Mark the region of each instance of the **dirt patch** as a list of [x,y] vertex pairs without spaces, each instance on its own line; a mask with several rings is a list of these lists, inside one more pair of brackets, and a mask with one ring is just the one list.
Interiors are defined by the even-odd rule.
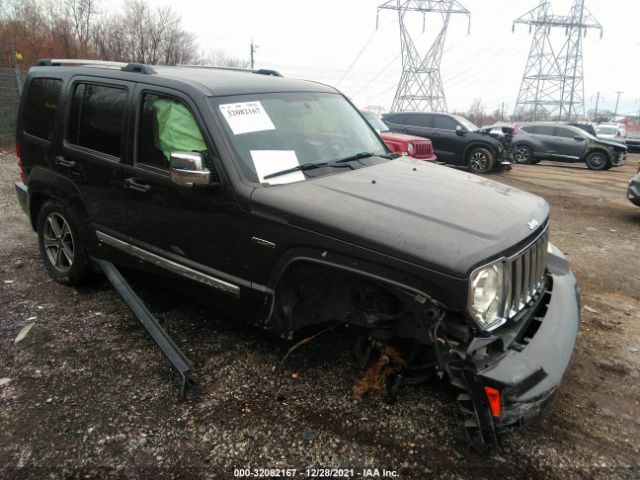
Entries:
[[[514,166],[512,171],[489,177],[546,197],[552,208],[552,241],[566,253],[582,285],[583,319],[573,360],[554,406],[536,424],[504,439],[500,446],[481,456],[467,448],[455,398],[458,392],[441,382],[404,389],[397,404],[389,406],[376,397],[354,402],[350,388],[361,373],[350,356],[350,337],[340,330],[326,334],[293,354],[283,372],[273,372],[289,346],[287,342],[204,309],[176,295],[139,281],[135,284],[153,312],[194,362],[201,392],[184,402],[176,402],[178,379],[152,341],[104,280],[84,289],[67,288],[50,281],[38,257],[36,237],[16,202],[13,183],[17,176],[16,158],[0,153],[0,379],[10,379],[0,383],[0,478],[234,478],[234,468],[372,467],[394,469],[402,479],[461,478],[637,478],[640,473],[640,379],[640,300],[637,285],[640,258],[636,252],[640,241],[640,210],[625,200],[626,183],[636,169],[633,155],[625,167],[594,173],[582,167],[545,163],[535,166]],[[36,323],[22,342],[13,344],[22,327]]]

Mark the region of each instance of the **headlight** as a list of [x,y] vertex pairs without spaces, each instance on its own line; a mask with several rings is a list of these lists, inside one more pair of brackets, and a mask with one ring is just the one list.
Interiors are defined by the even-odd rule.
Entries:
[[415,149],[414,145],[411,143],[409,143],[407,149],[407,150],[409,154],[413,154],[415,150]]
[[505,320],[501,314],[503,309],[504,275],[504,270],[503,263],[499,262],[475,270],[471,275],[470,279],[469,302],[469,313],[480,328],[487,331],[499,327]]

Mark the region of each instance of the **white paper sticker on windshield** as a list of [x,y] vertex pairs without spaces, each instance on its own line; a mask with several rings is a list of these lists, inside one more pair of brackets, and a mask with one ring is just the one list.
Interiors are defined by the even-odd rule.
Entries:
[[279,184],[291,183],[301,181],[305,179],[304,173],[300,171],[293,172],[266,179],[263,178],[270,174],[298,166],[299,164],[295,151],[289,150],[254,150],[250,151],[260,183]]
[[270,130],[274,130],[275,128],[268,114],[264,109],[260,101],[249,102],[230,104],[224,104],[219,106],[220,110],[235,136],[236,135],[246,133]]

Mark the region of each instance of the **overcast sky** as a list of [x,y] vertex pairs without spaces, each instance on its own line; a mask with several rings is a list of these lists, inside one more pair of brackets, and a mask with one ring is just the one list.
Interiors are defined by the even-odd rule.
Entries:
[[[401,71],[400,44],[397,15],[391,11],[381,11],[376,31],[376,7],[385,0],[182,0],[169,3],[181,14],[185,28],[194,33],[203,51],[219,48],[236,57],[248,58],[251,39],[259,45],[256,55],[256,67],[277,69],[287,76],[319,81],[338,87],[361,107],[372,105],[390,106]],[[460,0],[471,12],[471,33],[467,34],[467,18],[462,15],[452,16],[441,69],[449,110],[467,110],[474,98],[479,97],[488,111],[499,108],[504,101],[508,112],[513,110],[532,38],[526,25],[519,25],[512,34],[512,21],[537,5],[539,0]],[[584,42],[585,95],[588,111],[599,90],[604,99],[600,108],[614,109],[617,90],[622,91],[619,112],[630,113],[640,111],[640,38],[638,23],[640,19],[640,0],[586,0],[586,6],[604,27],[603,39],[596,30],[589,30]],[[421,14],[415,14],[416,45],[426,50],[439,23],[439,15],[427,15],[427,33],[423,34]],[[574,0],[552,0],[552,11],[557,14],[567,15]],[[167,0],[149,0],[151,4],[166,5]],[[121,0],[103,0],[108,5],[117,5]],[[364,47],[363,52],[346,76],[346,72]],[[562,41],[564,30],[556,32],[557,40]]]

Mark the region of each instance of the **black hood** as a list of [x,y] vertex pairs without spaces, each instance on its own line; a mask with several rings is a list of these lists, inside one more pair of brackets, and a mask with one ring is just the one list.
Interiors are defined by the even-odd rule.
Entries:
[[424,267],[460,277],[468,275],[472,268],[508,251],[534,233],[528,225],[533,219],[541,226],[546,222],[549,211],[548,204],[541,198],[482,177],[406,157],[354,170],[287,185],[259,188],[252,194],[252,209],[275,217],[279,217],[294,225],[374,250]]

